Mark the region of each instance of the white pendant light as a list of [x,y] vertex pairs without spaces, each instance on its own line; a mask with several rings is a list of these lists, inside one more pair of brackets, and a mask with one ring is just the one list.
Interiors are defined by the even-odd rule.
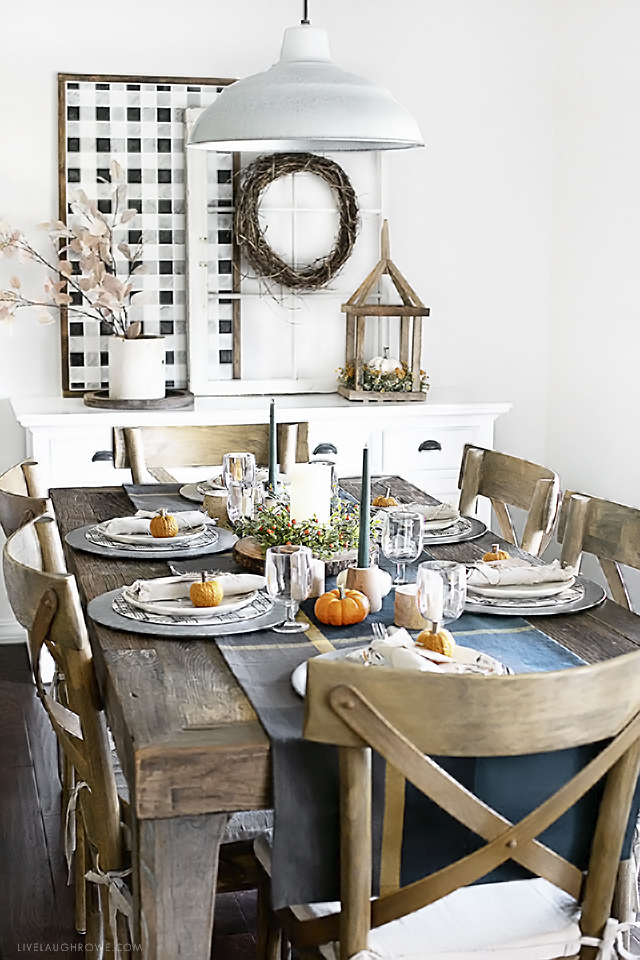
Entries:
[[386,88],[336,67],[331,60],[326,30],[311,27],[307,18],[305,1],[305,17],[299,26],[286,29],[279,61],[267,71],[239,80],[224,89],[213,104],[206,108],[193,126],[188,146],[227,151],[289,152],[400,149],[424,145],[417,123],[408,111],[394,99]]

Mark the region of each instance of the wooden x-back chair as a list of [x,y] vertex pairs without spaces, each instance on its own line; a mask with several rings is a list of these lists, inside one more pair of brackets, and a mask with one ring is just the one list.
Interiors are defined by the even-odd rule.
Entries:
[[632,507],[601,499],[582,495],[568,490],[564,495],[556,537],[562,545],[561,562],[566,565],[579,569],[583,551],[595,555],[598,559],[606,578],[613,600],[629,610],[633,609],[621,565],[640,569],[640,510]]
[[[113,436],[115,468],[131,468],[134,483],[148,483],[149,475],[160,482],[175,482],[175,478],[167,471],[166,467],[216,466],[221,464],[224,452],[239,451],[254,453],[258,465],[267,465],[269,460],[269,424],[244,424],[240,425],[184,426],[180,425],[135,427],[131,428],[115,427]],[[309,461],[308,422],[287,424],[278,424],[278,455],[281,472],[287,473],[295,461]]]
[[[380,957],[443,958],[518,958],[593,957],[603,935],[616,936],[617,921],[610,919],[612,898],[640,762],[640,651],[595,665],[545,673],[486,678],[472,675],[447,676],[399,671],[377,671],[338,661],[309,660],[304,736],[311,741],[339,746],[341,903],[309,905],[275,911],[288,939],[303,954],[317,955],[321,943],[324,958]],[[371,754],[374,749],[419,790],[487,843],[466,856],[418,881],[372,899]],[[523,819],[514,824],[479,799],[440,767],[433,757],[511,757],[562,750],[603,742],[604,749],[592,748],[591,759],[569,781]],[[591,852],[586,874],[537,838],[599,781],[603,786],[597,818],[577,829]],[[535,879],[471,885],[510,859],[533,873]]]
[[42,483],[37,462],[31,460],[27,460],[9,469],[0,476],[0,524],[6,537],[9,536],[25,523],[47,512],[51,512],[51,504]]
[[[27,630],[33,670],[38,693],[66,758],[76,775],[75,790],[68,816],[74,818],[74,805],[79,813],[76,855],[76,896],[83,899],[81,906],[76,901],[76,924],[86,908],[86,939],[99,956],[102,948],[115,955],[117,942],[131,942],[127,935],[125,914],[131,910],[127,889],[119,875],[127,868],[122,822],[127,807],[118,797],[110,747],[87,634],[75,578],[67,572],[44,572],[38,527],[55,524],[51,517],[42,517],[23,526],[8,539],[4,547],[3,566],[7,594],[16,619]],[[64,678],[64,703],[54,699],[44,686],[40,673],[40,654],[43,646],[47,648]],[[93,881],[86,889],[86,905],[84,879],[86,869]],[[117,905],[126,912],[114,914]]]
[[537,557],[546,549],[552,535],[560,500],[560,482],[557,474],[543,466],[495,451],[467,444],[464,448],[458,485],[461,491],[459,504],[460,512],[464,515],[474,514],[476,499],[479,495],[489,499],[498,521],[503,538],[514,545],[518,542],[508,506],[513,506],[528,512],[520,547]]

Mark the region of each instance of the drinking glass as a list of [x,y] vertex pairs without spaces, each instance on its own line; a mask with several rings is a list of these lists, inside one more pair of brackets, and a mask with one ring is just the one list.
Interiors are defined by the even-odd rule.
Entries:
[[393,582],[395,586],[408,583],[405,574],[406,562],[415,560],[420,556],[423,546],[423,518],[420,514],[402,511],[386,514],[382,533],[381,548],[386,558],[396,563],[396,576]]
[[255,519],[258,505],[263,504],[264,494],[264,483],[243,483],[234,481],[229,483],[226,501],[227,514],[230,521],[233,525],[241,518]]
[[467,592],[467,579],[465,565],[450,561],[436,560],[421,563],[418,568],[417,576],[418,598],[418,607],[422,616],[435,623],[450,622],[456,620],[462,613],[465,605]]
[[245,452],[232,452],[223,455],[222,470],[222,474],[224,485],[229,489],[231,483],[238,483],[246,485],[255,483],[256,463],[254,454]]
[[267,548],[265,563],[265,573],[268,593],[273,597],[279,596],[284,599],[288,618],[281,626],[272,627],[276,632],[291,633],[307,630],[310,624],[297,622],[295,618],[299,602],[307,598],[311,590],[313,578],[312,569],[312,550],[308,547],[297,545],[284,545]]

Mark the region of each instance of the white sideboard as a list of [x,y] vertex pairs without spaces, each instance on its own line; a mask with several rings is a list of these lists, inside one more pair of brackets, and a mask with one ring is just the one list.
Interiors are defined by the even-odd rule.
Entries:
[[[495,418],[510,411],[510,403],[467,403],[463,404],[415,403],[353,403],[335,394],[278,396],[275,402],[279,422],[308,421],[311,452],[323,443],[335,446],[337,454],[322,454],[337,461],[339,477],[360,474],[363,446],[368,443],[373,474],[398,474],[439,499],[455,500],[462,449],[466,442],[492,448]],[[194,410],[176,411],[130,412],[90,409],[78,398],[13,398],[12,405],[16,418],[26,431],[28,454],[40,463],[50,486],[90,486],[130,482],[129,471],[116,471],[109,461],[93,457],[112,448],[112,429],[115,425],[174,424],[202,425],[268,422],[269,397],[196,398]]]

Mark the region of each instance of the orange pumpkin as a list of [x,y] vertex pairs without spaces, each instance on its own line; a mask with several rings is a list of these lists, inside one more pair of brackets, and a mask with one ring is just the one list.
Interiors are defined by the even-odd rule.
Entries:
[[316,617],[323,623],[340,626],[358,623],[364,620],[371,610],[369,600],[361,591],[346,589],[342,585],[339,588],[329,591],[320,596],[316,602],[314,610]]
[[484,554],[482,558],[483,562],[489,562],[508,559],[510,558],[510,554],[504,550],[500,549],[499,544],[493,544],[491,551]]
[[206,580],[206,574],[203,572],[201,581],[197,581],[191,585],[189,593],[192,604],[196,607],[214,607],[219,605],[223,598],[223,588],[217,580]]
[[174,516],[170,515],[163,508],[160,513],[151,519],[150,524],[150,533],[155,538],[168,538],[175,537],[178,533],[178,524]]
[[372,501],[372,506],[380,507],[384,507],[397,506],[398,502],[395,497],[389,496],[376,496]]
[[416,645],[435,652],[449,656],[453,656],[455,645],[455,640],[452,634],[446,629],[441,629],[435,632],[425,630],[420,633],[416,639]]

